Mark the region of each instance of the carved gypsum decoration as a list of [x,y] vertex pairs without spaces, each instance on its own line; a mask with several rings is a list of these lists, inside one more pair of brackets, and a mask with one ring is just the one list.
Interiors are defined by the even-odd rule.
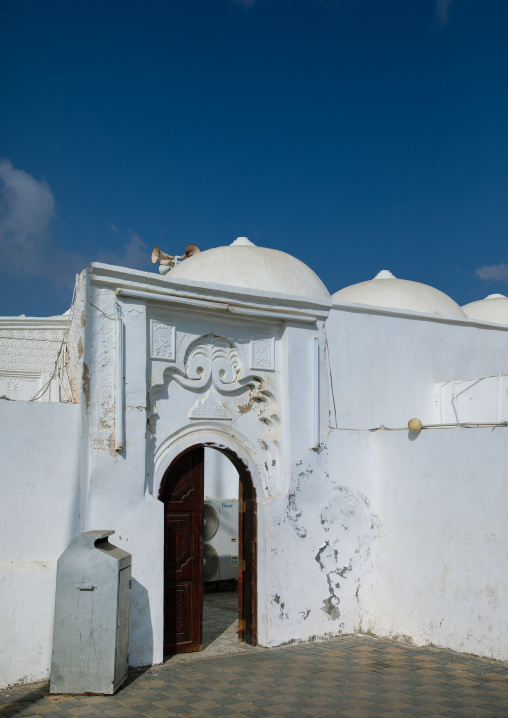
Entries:
[[[220,392],[239,397],[249,391],[247,403],[237,404],[237,410],[241,415],[253,410],[265,430],[258,440],[268,456],[270,463],[275,460],[278,449],[277,439],[281,432],[281,423],[277,413],[277,405],[274,395],[266,389],[264,379],[258,375],[243,376],[243,366],[239,351],[230,340],[210,332],[191,342],[185,353],[182,367],[169,367],[164,370],[163,377],[173,379],[183,387],[194,391],[208,389],[212,386]],[[192,415],[193,419],[199,418]]]
[[42,330],[16,330],[12,331],[3,329],[0,332],[0,368],[7,369],[30,371],[47,371],[53,368],[58,355],[63,335],[62,331],[43,332]]
[[274,441],[280,436],[281,428],[281,423],[277,413],[277,405],[275,397],[272,393],[266,390],[264,381],[259,377],[248,377],[251,381],[249,396],[249,401],[245,404],[238,405],[237,408],[240,414],[245,414],[252,410],[256,415],[258,419],[266,428],[266,433],[258,440],[263,441]]
[[223,401],[213,394],[212,395],[207,391],[203,398],[198,398],[188,414],[190,419],[226,420],[231,420],[233,418],[228,410],[224,405]]
[[210,381],[218,389],[224,392],[234,391],[242,387],[239,381],[242,371],[242,364],[238,350],[229,340],[211,333],[197,339],[189,345],[184,358],[184,369],[174,368],[167,369],[164,374],[168,374],[184,387],[192,389],[200,389],[206,387]]
[[175,326],[151,319],[151,355],[152,359],[166,359],[173,362],[175,358]]

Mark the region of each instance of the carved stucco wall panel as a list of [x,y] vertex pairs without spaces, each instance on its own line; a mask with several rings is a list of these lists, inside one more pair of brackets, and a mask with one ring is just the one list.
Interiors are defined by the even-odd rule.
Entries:
[[[279,462],[281,425],[276,397],[278,380],[274,370],[275,338],[267,334],[246,332],[244,337],[237,343],[213,331],[197,337],[187,334],[182,335],[174,328],[175,343],[178,348],[174,362],[163,362],[158,359],[151,361],[151,408],[149,412],[149,423],[153,436],[155,454],[170,434],[184,429],[186,425],[203,426],[221,425],[223,429],[245,437],[246,444],[254,442],[258,458],[267,472],[278,473]],[[271,368],[258,370],[254,373],[250,368],[254,356]],[[253,341],[262,341],[262,353],[257,355],[253,348]],[[150,352],[153,357],[153,343]]]
[[[20,327],[0,327],[0,395],[14,401],[29,401],[36,397],[39,402],[59,402],[65,396],[68,382],[65,369],[56,376],[56,366],[66,329],[62,328],[33,327],[26,328]],[[63,381],[63,386],[59,386],[59,381]]]

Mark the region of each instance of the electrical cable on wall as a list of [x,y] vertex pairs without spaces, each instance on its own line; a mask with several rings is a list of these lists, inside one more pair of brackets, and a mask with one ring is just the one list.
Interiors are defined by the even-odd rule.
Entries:
[[[36,393],[29,401],[38,401],[50,390],[51,384],[56,378],[60,387],[68,398],[68,391],[63,382],[63,371],[65,368],[65,351],[67,348],[68,338],[74,315],[78,280],[80,275],[76,275],[73,291],[71,306],[69,312],[69,324],[63,335],[62,340],[57,355],[53,372],[48,380]],[[70,399],[61,403],[72,403],[72,395]],[[58,374],[60,368],[61,377]]]

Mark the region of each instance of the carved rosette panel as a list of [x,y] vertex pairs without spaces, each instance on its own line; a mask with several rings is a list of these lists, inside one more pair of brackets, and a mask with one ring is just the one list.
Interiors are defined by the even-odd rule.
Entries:
[[251,336],[250,353],[250,368],[253,370],[260,370],[275,371],[275,346],[274,337],[271,335],[253,332]]
[[164,323],[153,319],[151,321],[151,359],[164,359],[168,361],[175,361],[175,327],[171,324]]

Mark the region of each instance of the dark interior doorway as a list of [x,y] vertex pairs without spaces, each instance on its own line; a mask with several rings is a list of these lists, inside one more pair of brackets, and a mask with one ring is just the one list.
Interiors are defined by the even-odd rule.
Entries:
[[[204,469],[204,445],[196,445],[182,452],[166,470],[160,487],[159,498],[164,504],[164,654],[169,655],[203,650],[203,537]],[[255,492],[251,476],[243,462],[230,450],[213,446],[232,462],[238,472],[239,478],[238,595],[238,639],[252,645],[257,645],[257,589],[256,585],[257,547],[256,506]]]

